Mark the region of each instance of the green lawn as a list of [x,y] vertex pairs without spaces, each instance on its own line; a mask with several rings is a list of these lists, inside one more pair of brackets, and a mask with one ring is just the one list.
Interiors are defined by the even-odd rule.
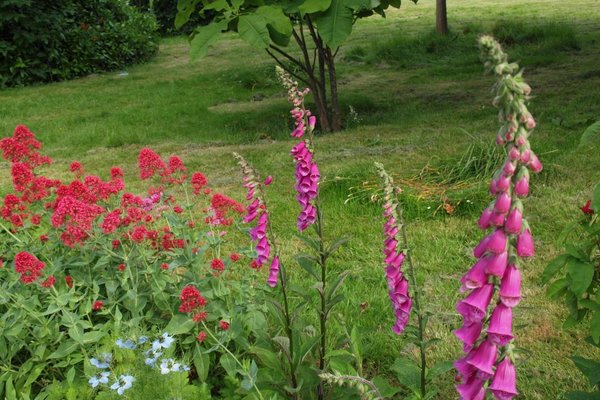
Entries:
[[[434,349],[433,360],[456,359],[461,347],[451,332],[461,322],[454,310],[461,275],[474,263],[470,251],[482,235],[474,223],[488,201],[487,178],[469,171],[449,172],[471,145],[485,150],[491,144],[498,126],[491,98],[492,77],[483,75],[475,40],[480,32],[493,32],[510,45],[506,48],[523,67],[534,94],[530,109],[539,123],[531,144],[544,164],[544,172],[532,180],[532,196],[524,203],[537,243],[537,257],[524,266],[524,300],[516,311],[516,345],[527,351],[518,370],[518,386],[523,399],[556,399],[561,392],[586,385],[568,357],[574,354],[590,355],[591,349],[584,343],[585,329],[563,330],[561,326],[566,314],[563,305],[548,299],[538,279],[546,263],[561,249],[556,239],[565,224],[577,217],[594,184],[600,180],[600,147],[577,148],[582,130],[600,117],[600,10],[597,0],[583,0],[574,4],[560,0],[533,1],[455,0],[449,2],[450,39],[440,39],[432,35],[435,1],[425,0],[416,6],[408,2],[385,19],[374,17],[360,23],[339,56],[341,99],[348,129],[341,133],[324,135],[318,139],[318,161],[324,177],[322,187],[328,238],[345,234],[352,240],[333,260],[335,270],[350,269],[353,276],[345,283],[346,300],[336,309],[348,326],[358,325],[364,333],[369,377],[386,372],[398,354],[416,352],[391,333],[392,318],[381,265],[382,230],[379,206],[364,195],[346,203],[347,194],[372,187],[377,180],[372,161],[381,161],[404,187],[410,239],[432,322],[428,334],[443,339]],[[190,64],[186,39],[165,39],[157,57],[150,63],[129,68],[125,77],[113,72],[60,83],[0,91],[0,132],[7,137],[19,122],[28,125],[43,142],[56,163],[51,168],[54,175],[64,174],[71,159],[83,162],[88,171],[106,176],[109,166],[120,164],[131,178],[136,174],[137,153],[142,146],[151,146],[162,154],[179,154],[191,169],[204,171],[215,186],[241,199],[240,175],[231,151],[242,153],[264,173],[276,177],[269,194],[274,222],[287,254],[291,255],[300,244],[295,237],[293,165],[288,153],[294,141],[289,138],[288,106],[284,92],[277,83],[272,60],[231,36],[221,41],[204,60]],[[451,375],[443,378],[440,399],[454,398]],[[0,169],[0,194],[10,189],[9,170]],[[457,210],[450,216],[439,208],[446,201]],[[258,92],[266,97],[258,103],[251,100]]]

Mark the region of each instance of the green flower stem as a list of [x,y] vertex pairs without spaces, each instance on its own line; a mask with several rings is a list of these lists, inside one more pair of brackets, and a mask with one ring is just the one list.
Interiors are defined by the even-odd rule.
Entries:
[[0,227],[1,227],[15,240],[21,244],[23,244],[23,241],[13,234],[5,225],[0,222]]
[[414,266],[412,261],[411,252],[408,247],[408,243],[405,224],[402,213],[402,209],[400,209],[398,213],[401,230],[402,239],[406,250],[406,256],[410,273],[411,284],[413,288],[413,297],[418,323],[418,333],[420,356],[420,389],[422,398],[426,395],[426,371],[427,367],[426,360],[425,335],[425,326],[423,309],[421,308],[420,299],[420,291],[417,282]]
[[224,345],[221,342],[211,331],[206,325],[204,321],[202,321],[202,325],[205,330],[212,340],[221,348],[232,357],[241,369],[245,372],[247,377],[252,381],[254,388],[258,395],[259,399],[264,400],[264,398],[262,394],[256,385],[255,381],[245,370],[244,366],[234,354]]

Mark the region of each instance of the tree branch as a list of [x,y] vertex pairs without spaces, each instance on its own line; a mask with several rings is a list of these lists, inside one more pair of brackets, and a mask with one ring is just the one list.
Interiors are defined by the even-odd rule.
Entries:
[[295,78],[300,81],[309,86],[310,86],[310,84],[307,79],[301,76],[290,70],[290,68],[286,65],[272,53],[269,49],[265,49],[266,51],[277,63],[280,66],[287,72]]

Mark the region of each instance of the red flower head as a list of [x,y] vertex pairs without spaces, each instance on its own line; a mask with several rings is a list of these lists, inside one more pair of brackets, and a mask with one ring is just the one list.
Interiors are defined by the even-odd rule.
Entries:
[[73,281],[72,277],[67,275],[66,277],[65,275],[65,281],[68,287],[71,288],[73,287]]
[[191,184],[193,188],[194,192],[194,194],[198,195],[203,188],[208,184],[206,177],[201,173],[197,172],[192,175],[191,180]]
[[83,175],[84,171],[82,164],[78,161],[73,161],[70,165],[70,171],[74,173],[76,177],[79,177]]
[[219,328],[223,330],[228,330],[230,326],[230,325],[227,321],[223,320],[222,319],[219,323]]
[[125,177],[124,176],[124,173],[122,169],[118,167],[112,167],[110,170],[110,175],[112,180],[114,180]]
[[225,267],[223,261],[220,259],[213,259],[211,262],[211,267],[214,271],[221,272],[223,271]]
[[57,279],[53,276],[49,276],[48,278],[41,283],[41,286],[45,288],[49,288],[53,286],[55,284],[56,280]]
[[165,175],[167,170],[167,166],[157,153],[152,150],[148,148],[144,148],[139,152],[138,163],[140,171],[140,176],[142,180],[144,180],[152,177],[155,173],[159,173],[161,175]]
[[186,285],[183,289],[180,295],[181,304],[179,308],[179,312],[187,313],[194,312],[206,305],[206,299],[202,297],[200,293],[197,288],[192,285]]
[[167,263],[162,263],[160,267],[163,270],[168,270],[169,268],[169,264]]
[[125,271],[126,267],[126,265],[122,263],[118,266],[118,270],[122,272],[123,271]]
[[580,208],[583,213],[589,215],[593,215],[595,211],[593,210],[595,209],[590,208],[591,204],[591,200],[588,200],[583,207]]
[[175,206],[173,209],[174,212],[178,214],[181,214],[183,211],[182,207],[178,206]]
[[104,305],[103,301],[98,300],[94,302],[92,308],[94,311],[98,311],[102,309]]
[[202,343],[206,338],[206,334],[203,330],[202,332],[199,332],[196,338],[198,341],[198,342]]
[[41,277],[45,264],[38,259],[33,255],[27,252],[19,252],[15,257],[15,271],[21,275],[20,280],[26,284],[30,284],[36,281]]
[[237,253],[232,253],[230,256],[230,260],[233,262],[235,262],[239,260],[240,259],[240,255]]
[[193,321],[197,323],[202,322],[200,321],[205,321],[207,316],[207,312],[203,311],[196,313],[192,318]]
[[115,238],[112,242],[112,248],[115,250],[119,248],[121,244],[120,240],[116,239]]

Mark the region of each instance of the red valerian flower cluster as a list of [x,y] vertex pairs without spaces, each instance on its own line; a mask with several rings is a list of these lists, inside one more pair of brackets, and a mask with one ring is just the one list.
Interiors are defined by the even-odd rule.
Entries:
[[211,210],[213,214],[206,218],[206,222],[215,225],[222,225],[227,226],[233,223],[232,213],[235,216],[239,216],[244,213],[244,206],[238,202],[220,193],[216,193],[211,200]]
[[179,308],[179,312],[193,314],[192,318],[193,318],[196,323],[206,318],[206,312],[202,311],[206,304],[206,300],[200,293],[195,286],[191,285],[186,285],[182,290],[179,298],[181,302]]
[[14,260],[15,266],[15,270],[20,276],[20,281],[26,284],[30,284],[38,280],[42,276],[42,272],[45,267],[45,264],[33,255],[27,252],[21,252],[16,255]]
[[580,208],[583,213],[587,215],[593,215],[595,211],[591,207],[591,200],[588,200],[583,207]]

